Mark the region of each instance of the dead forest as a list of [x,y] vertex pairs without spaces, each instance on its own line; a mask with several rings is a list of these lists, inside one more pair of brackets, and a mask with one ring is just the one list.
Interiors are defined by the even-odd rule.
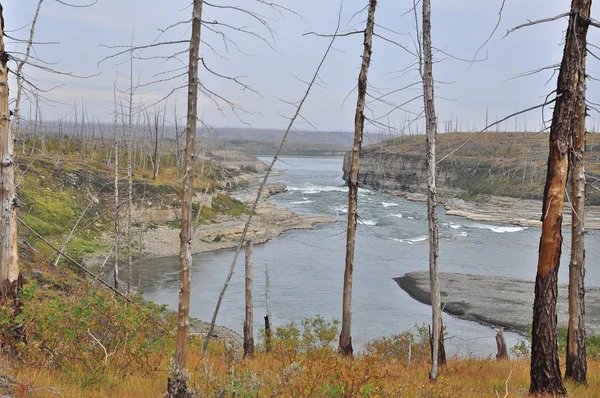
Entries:
[[[600,396],[600,337],[587,329],[586,293],[597,288],[586,281],[586,261],[593,267],[595,258],[586,255],[586,244],[595,244],[600,194],[600,143],[595,94],[596,33],[600,25],[593,17],[591,0],[562,1],[560,14],[548,16],[542,7],[522,16],[504,0],[468,11],[471,18],[487,18],[472,36],[448,45],[443,33],[469,36],[469,29],[443,21],[460,8],[426,0],[400,2],[394,5],[378,0],[344,0],[320,10],[316,1],[300,5],[288,0],[214,2],[187,0],[171,4],[125,5],[121,13],[113,0],[30,0],[0,4],[0,395],[7,396],[331,397]],[[444,231],[446,213],[457,203],[483,209],[499,197],[535,204],[537,219],[518,224],[540,239],[533,264],[514,264],[526,271],[535,270],[531,301],[523,313],[531,328],[516,344],[506,343],[504,326],[488,332],[498,351],[476,354],[453,351],[455,319],[445,289],[445,246],[453,244]],[[368,194],[420,203],[424,236],[414,241],[386,238],[389,245],[423,243],[412,271],[427,271],[428,285],[417,301],[427,304],[428,317],[414,327],[364,343],[356,327],[362,270],[361,253],[370,250],[360,232],[378,225],[364,219],[361,198]],[[285,264],[262,264],[256,259],[275,236],[295,236],[295,230],[325,229],[332,223],[343,224],[343,259],[337,259],[334,301],[339,314],[330,321],[317,312],[310,319],[272,311],[277,281],[273,274],[298,259],[288,257]],[[327,186],[344,210],[335,214],[299,214],[268,198],[295,190],[305,195],[295,205],[312,203],[316,182],[306,180],[310,190],[282,184],[281,167],[291,158],[339,160],[339,186]],[[517,50],[522,35],[550,28],[562,42],[554,43],[556,63],[511,75],[495,64],[494,51],[515,51],[514,63],[526,62],[528,48]],[[226,252],[225,278],[204,320],[192,316],[199,305],[207,305],[194,290],[204,255]],[[176,274],[176,305],[158,305],[145,296],[144,277],[167,281]],[[92,44],[69,48],[51,35],[76,37],[82,25],[94,33],[99,25],[107,33]],[[507,97],[483,86],[479,75],[490,81],[524,81],[522,90]],[[243,313],[236,331],[219,325],[233,298]],[[170,257],[177,272],[158,276],[151,260]],[[561,299],[568,302],[568,326],[560,328],[557,311]],[[126,24],[121,17],[129,6],[148,19],[140,27],[137,14]],[[497,94],[499,110],[482,105]],[[315,287],[300,286],[308,303]],[[567,297],[559,297],[559,284],[568,284]],[[568,269],[568,280],[558,280],[561,267]],[[162,6],[170,19],[157,19]],[[392,253],[374,253],[392,262]],[[409,219],[398,211],[395,222]]]

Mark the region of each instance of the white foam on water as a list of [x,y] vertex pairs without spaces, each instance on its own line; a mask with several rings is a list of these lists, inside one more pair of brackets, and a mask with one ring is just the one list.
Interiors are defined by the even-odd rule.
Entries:
[[449,224],[450,228],[454,229],[458,229],[462,228],[462,225],[457,224],[453,223],[451,223]]
[[339,206],[333,207],[331,209],[332,211],[337,213],[339,214],[343,214],[348,212],[348,208],[347,205],[341,205],[343,206]]
[[364,225],[370,226],[374,226],[378,224],[377,223],[375,220],[364,220],[360,219],[362,220],[358,220],[358,223]]
[[301,201],[298,201],[290,202],[290,204],[303,204],[312,203],[315,201],[311,200],[305,200]]
[[492,231],[496,233],[510,233],[519,232],[527,229],[527,227],[513,226],[498,226],[482,224],[473,224],[472,226],[473,228],[486,229]]
[[408,216],[407,219],[414,220],[415,218],[411,216]]
[[407,241],[411,243],[415,243],[425,241],[428,239],[428,236],[419,236],[419,237],[408,239]]
[[403,218],[403,215],[399,213],[400,214],[394,214],[391,216],[399,218]]
[[395,203],[381,202],[383,203],[381,203],[384,208],[393,207],[395,207],[399,205]]
[[287,191],[297,191],[301,192],[305,194],[315,194],[323,192],[347,192],[349,187],[335,186],[328,186],[316,185],[308,183],[303,186],[291,186],[287,187]]

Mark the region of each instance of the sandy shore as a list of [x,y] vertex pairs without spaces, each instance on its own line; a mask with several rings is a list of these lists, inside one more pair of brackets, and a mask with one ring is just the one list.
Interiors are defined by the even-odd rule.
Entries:
[[[448,215],[453,215],[463,217],[475,221],[490,222],[510,224],[528,227],[541,227],[541,219],[542,201],[540,200],[520,199],[508,197],[491,196],[487,198],[485,202],[471,202],[456,198],[440,198],[439,202],[443,204]],[[589,229],[600,229],[600,206],[586,206],[585,228]],[[416,193],[394,192],[394,195],[402,196],[411,201],[425,202],[427,198],[425,194]],[[569,203],[566,201],[563,216],[563,227],[570,227],[571,223],[571,215]]]
[[[534,298],[534,282],[514,278],[446,273],[440,273],[440,279],[443,311],[459,318],[480,323],[486,325],[501,327],[522,334],[526,334],[532,319],[532,309]],[[431,305],[429,278],[429,272],[411,272],[402,277],[394,278],[400,287],[416,300],[427,305]],[[600,334],[600,288],[586,288],[586,325],[589,334]],[[560,285],[558,291],[558,298],[557,307],[559,327],[566,328],[568,319],[568,286]]]
[[[324,215],[298,214],[290,210],[277,208],[274,204],[266,200],[271,196],[286,190],[286,186],[280,183],[266,185],[247,233],[247,238],[252,240],[254,244],[262,244],[287,231],[305,229],[313,229],[315,224],[336,222],[335,218]],[[248,216],[248,214],[237,216],[220,216],[215,220],[198,226],[192,244],[192,254],[237,247]],[[180,229],[172,227],[166,224],[160,224],[144,233],[143,240],[143,258],[150,258],[179,256]],[[257,188],[253,187],[234,193],[233,196],[244,202],[250,207],[257,194]],[[100,266],[104,261],[107,253],[95,253],[86,257],[83,261],[89,266]]]
[[[287,231],[302,229],[312,229],[316,223],[332,223],[336,221],[333,217],[322,215],[313,215],[299,214],[286,209],[280,209],[266,200],[269,196],[280,192],[286,188],[284,184],[272,184],[266,189],[258,205],[247,234],[247,239],[251,239],[254,244],[262,244]],[[248,215],[243,215],[236,217],[219,217],[214,223],[202,224],[198,227],[192,243],[192,253],[198,253],[236,247],[245,225]],[[180,230],[163,225],[146,232],[143,238],[144,256],[148,258],[175,256],[179,254],[179,236]],[[250,207],[258,191],[254,188],[234,194]]]

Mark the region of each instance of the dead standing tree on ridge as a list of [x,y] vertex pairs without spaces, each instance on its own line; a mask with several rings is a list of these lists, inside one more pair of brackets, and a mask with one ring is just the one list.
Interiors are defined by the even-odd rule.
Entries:
[[351,356],[353,352],[351,334],[352,312],[352,291],[356,230],[358,216],[357,212],[358,190],[359,162],[362,144],[365,119],[364,111],[367,92],[367,79],[371,58],[377,0],[370,0],[369,4],[366,28],[364,32],[363,53],[361,67],[358,80],[358,96],[355,117],[355,123],[354,142],[352,152],[348,183],[349,190],[348,197],[348,213],[346,247],[345,268],[343,286],[342,327],[340,335],[338,350],[345,355]]

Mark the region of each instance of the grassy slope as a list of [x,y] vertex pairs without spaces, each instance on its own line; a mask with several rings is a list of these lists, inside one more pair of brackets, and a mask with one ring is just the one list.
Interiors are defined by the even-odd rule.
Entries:
[[[548,153],[548,135],[540,133],[517,133],[491,132],[489,133],[446,133],[437,135],[437,148],[438,160],[448,156],[439,166],[440,173],[446,170],[457,173],[460,177],[446,182],[450,187],[460,189],[466,199],[474,199],[487,195],[509,196],[520,198],[542,198],[546,174],[546,165]],[[392,153],[425,159],[426,145],[424,136],[406,136],[408,137],[394,138],[365,148],[365,156],[376,154],[387,154]],[[587,138],[587,155],[586,170],[589,176],[587,184],[593,184],[600,175],[600,134],[589,134]],[[593,204],[600,204],[600,195],[598,189],[588,188],[588,201]]]
[[[66,242],[72,228],[77,224],[74,234],[65,251],[71,256],[77,259],[88,253],[92,253],[110,244],[101,239],[103,232],[112,231],[114,223],[114,170],[102,163],[88,159],[83,162],[79,156],[68,156],[57,166],[55,158],[24,156],[19,157],[20,166],[18,171],[20,211],[19,216],[32,228],[54,244],[60,247]],[[162,167],[157,180],[152,179],[149,172],[140,168],[134,170],[133,187],[134,202],[138,206],[146,206],[151,203],[153,209],[165,209],[180,207],[180,184],[174,167]],[[242,203],[234,200],[225,193],[217,194],[212,207],[203,207],[201,220],[205,222],[213,220],[219,215],[237,215],[247,211]],[[219,189],[223,175],[211,169],[211,173],[195,179],[195,189],[200,192],[204,192],[206,185],[210,184],[209,193]],[[54,256],[53,250],[37,239],[20,225],[20,236],[47,257]],[[120,200],[124,201],[127,196],[127,184],[125,170],[120,174]],[[121,224],[125,216],[125,207],[121,207]],[[134,219],[134,228],[141,227]],[[210,169],[205,167],[206,173]]]

